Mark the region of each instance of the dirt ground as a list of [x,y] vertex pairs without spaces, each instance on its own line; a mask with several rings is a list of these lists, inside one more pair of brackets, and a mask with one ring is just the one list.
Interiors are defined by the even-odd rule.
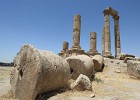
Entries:
[[[47,98],[47,100],[140,100],[140,79],[135,79],[137,78],[128,75],[127,71],[126,64],[123,63],[123,61],[106,59],[105,62],[105,67],[103,71],[96,74],[94,80],[93,78],[92,85],[93,91],[91,92],[87,91],[79,92],[73,91],[59,92],[50,94]],[[19,99],[14,99],[12,94],[10,91],[10,80],[9,80],[11,69],[12,71],[13,67],[0,67],[0,100],[17,100]],[[93,98],[89,97],[94,94],[95,94],[95,97]]]
[[8,91],[10,90],[10,76],[11,70],[14,68],[12,67],[8,67],[0,66],[0,96],[4,94]]

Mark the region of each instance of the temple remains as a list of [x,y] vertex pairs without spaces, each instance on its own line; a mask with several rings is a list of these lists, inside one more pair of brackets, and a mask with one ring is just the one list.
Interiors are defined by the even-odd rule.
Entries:
[[[104,25],[102,31],[102,51],[101,55],[105,57],[111,58],[113,57],[111,53],[111,47],[110,30],[110,26],[109,15],[111,15],[113,17],[114,21],[114,29],[115,45],[115,58],[117,58],[121,53],[121,49],[120,36],[119,21],[119,17],[118,12],[110,7],[107,8],[103,11],[104,15]],[[81,23],[81,16],[79,14],[74,16],[73,34],[73,42],[72,47],[70,50],[68,46],[69,43],[65,41],[63,44],[63,48],[61,52],[60,51],[59,55],[65,58],[66,57],[68,57],[72,55],[76,55],[85,54],[91,56],[97,55],[98,54],[99,56],[100,52],[99,54],[96,47],[97,42],[96,44],[97,39],[96,41],[97,33],[95,32],[91,32],[90,35],[90,40],[89,38],[90,44],[90,48],[88,52],[86,52],[81,48],[80,43],[80,39]]]
[[[69,43],[66,41],[63,42],[62,50],[59,54],[60,56],[56,55],[49,51],[43,50],[39,50],[35,48],[29,44],[23,45],[20,50],[17,54],[13,61],[14,67],[11,73],[10,77],[11,91],[14,97],[18,98],[20,100],[46,100],[50,98],[50,92],[52,97],[54,94],[52,96],[52,91],[58,92],[58,89],[62,91],[69,90],[74,90],[71,92],[78,91],[89,91],[88,95],[94,92],[98,94],[98,90],[105,91],[106,93],[106,89],[102,88],[108,86],[108,84],[106,85],[103,83],[109,83],[112,81],[106,82],[113,79],[112,87],[110,92],[107,92],[110,94],[114,88],[118,89],[114,81],[114,77],[117,82],[123,79],[122,84],[127,79],[127,84],[130,77],[125,77],[127,72],[132,78],[132,76],[136,78],[140,79],[140,59],[132,55],[126,54],[122,54],[121,51],[120,40],[119,19],[118,12],[109,7],[103,11],[104,15],[104,26],[102,32],[102,53],[99,53],[96,47],[97,41],[97,32],[90,32],[90,40],[89,38],[90,43],[89,50],[86,52],[81,48],[80,43],[81,19],[80,15],[74,15],[73,36],[73,41],[72,46],[73,47],[69,48]],[[110,29],[109,15],[113,16],[114,21],[115,53],[115,57],[111,53]],[[96,72],[102,72],[104,68],[107,68],[103,74],[99,74]],[[93,93],[90,97],[92,98],[96,96]],[[124,91],[129,95],[131,91]],[[116,58],[118,59],[109,59],[111,58]],[[124,92],[122,88],[120,91]],[[110,76],[110,79],[107,77],[106,76]],[[104,85],[98,84],[99,82]],[[129,88],[128,86],[123,89]],[[94,82],[98,82],[97,83],[92,84]],[[113,92],[116,96],[116,90],[115,93]],[[125,98],[121,100],[126,100]],[[98,87],[95,85],[99,85]],[[136,92],[139,93],[140,91]],[[131,86],[132,82],[130,85]]]
[[110,57],[111,55],[111,47],[110,32],[110,24],[109,15],[111,15],[113,17],[114,21],[114,28],[115,42],[115,57],[118,57],[121,52],[120,37],[119,21],[119,19],[118,12],[113,9],[110,7],[108,8],[103,11],[104,15],[104,26],[102,32],[102,55],[106,57]]

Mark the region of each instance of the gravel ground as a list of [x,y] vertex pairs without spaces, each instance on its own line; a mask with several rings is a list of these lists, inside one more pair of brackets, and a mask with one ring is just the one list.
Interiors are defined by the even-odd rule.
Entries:
[[[93,90],[92,92],[87,91],[79,92],[73,91],[59,92],[53,92],[49,94],[48,94],[44,97],[48,100],[140,100],[140,80],[137,79],[128,75],[127,71],[126,64],[123,63],[123,61],[116,60],[110,59],[105,59],[105,66],[104,71],[96,74],[94,79],[93,80],[92,84]],[[0,94],[1,98],[0,100],[16,100],[18,99],[14,99],[12,94],[13,93],[9,92],[10,88],[9,77],[10,77],[10,73],[13,68],[11,67],[0,67]],[[93,98],[89,97],[94,94],[95,94],[95,97]]]
[[11,70],[14,68],[12,67],[6,67],[0,66],[0,96],[4,94],[8,91],[10,90],[10,76]]

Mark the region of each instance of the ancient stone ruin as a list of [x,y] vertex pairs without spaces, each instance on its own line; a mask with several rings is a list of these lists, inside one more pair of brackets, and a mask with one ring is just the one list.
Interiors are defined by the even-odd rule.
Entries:
[[[86,52],[81,48],[80,43],[81,18],[81,16],[79,15],[75,15],[74,17],[73,34],[73,41],[72,46],[69,50],[69,43],[66,41],[63,42],[63,44],[61,52],[57,55],[56,55],[51,52],[43,50],[39,50],[35,48],[31,45],[24,45],[14,59],[14,68],[12,72],[11,73],[10,84],[11,82],[11,89],[15,97],[17,97],[21,100],[34,100],[38,95],[55,90],[59,88],[66,87],[70,89],[75,90],[81,91],[86,90],[92,91],[92,84],[91,80],[94,79],[96,73],[98,72],[102,72],[104,68],[104,66],[112,65],[113,61],[114,60],[119,59],[124,60],[124,64],[127,63],[128,67],[128,73],[139,78],[140,78],[140,63],[136,61],[135,62],[133,61],[135,57],[135,56],[127,54],[121,54],[120,36],[119,23],[119,19],[118,12],[109,7],[103,11],[104,13],[104,19],[105,17],[104,25],[102,33],[102,54],[98,52],[97,48],[96,47],[97,42],[96,36],[97,38],[97,33],[95,32],[91,32],[90,35],[90,47],[89,51]],[[115,44],[115,57],[112,57],[111,50],[110,32],[110,28],[109,15],[113,16],[114,21]],[[69,80],[73,80],[73,82],[68,85]],[[110,59],[114,58],[116,59],[110,60]],[[121,71],[116,71],[119,72]]]
[[90,47],[89,54],[95,54],[99,51],[96,50],[96,32],[91,32],[90,35]]
[[20,51],[17,55],[14,60],[14,68],[11,74],[10,82],[11,84],[11,89],[15,97],[17,97],[21,100],[35,100],[36,96],[43,93],[53,90],[58,89],[56,88],[64,87],[67,83],[70,78],[71,74],[70,73],[70,69],[69,65],[67,61],[61,57],[52,53],[52,52],[41,50],[39,50],[35,48],[31,45],[26,45],[22,46]]
[[106,57],[110,57],[111,55],[111,47],[110,32],[110,26],[109,15],[113,16],[114,22],[114,28],[115,42],[115,57],[118,57],[120,55],[121,51],[120,36],[119,21],[119,17],[118,12],[110,7],[108,8],[103,11],[104,15],[104,26],[102,32],[102,55]]
[[[114,26],[115,42],[115,58],[118,58],[121,53],[120,35],[119,22],[119,17],[118,12],[110,7],[108,8],[107,8],[103,11],[104,15],[104,26],[102,32],[102,56],[111,58],[113,57],[111,53],[111,48],[110,31],[110,26],[109,15],[113,16],[114,22]],[[96,32],[91,32],[90,35],[90,48],[88,52],[83,52],[85,51],[81,49],[80,42],[80,38],[81,22],[81,16],[79,15],[75,15],[74,17],[73,34],[73,41],[72,48],[70,49],[64,50],[65,48],[65,46],[64,46],[66,42],[63,43],[63,48],[61,52],[58,54],[63,57],[64,57],[64,58],[72,55],[85,54],[90,56],[90,55],[94,56],[92,55],[97,55],[99,54],[96,48],[96,43],[97,45],[96,40],[97,42],[96,38],[97,34]],[[68,47],[67,45],[66,47]],[[68,45],[68,42],[67,43]]]

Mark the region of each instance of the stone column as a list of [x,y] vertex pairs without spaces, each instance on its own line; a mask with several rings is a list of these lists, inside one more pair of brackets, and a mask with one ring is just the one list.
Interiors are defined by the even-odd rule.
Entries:
[[79,15],[75,15],[74,18],[73,32],[73,42],[72,49],[81,49],[80,44],[80,36],[81,22],[81,16]]
[[68,51],[69,47],[69,43],[65,41],[64,40],[62,49],[60,53],[58,53],[58,55],[65,58],[66,57],[67,57],[69,50]]
[[69,46],[69,43],[65,41],[63,43],[63,51],[67,51]]
[[114,19],[114,26],[115,40],[115,56],[117,57],[121,52],[121,48],[120,39],[120,35],[119,22],[119,16],[115,16],[113,17]]
[[96,32],[91,32],[90,35],[90,52],[95,53],[97,53],[96,46]]
[[105,35],[104,28],[103,26],[102,33],[102,54],[104,57],[105,53]]
[[110,25],[109,16],[109,12],[108,11],[104,11],[104,16],[105,20],[104,24],[105,38],[105,55],[106,57],[111,56],[111,50],[110,37]]

